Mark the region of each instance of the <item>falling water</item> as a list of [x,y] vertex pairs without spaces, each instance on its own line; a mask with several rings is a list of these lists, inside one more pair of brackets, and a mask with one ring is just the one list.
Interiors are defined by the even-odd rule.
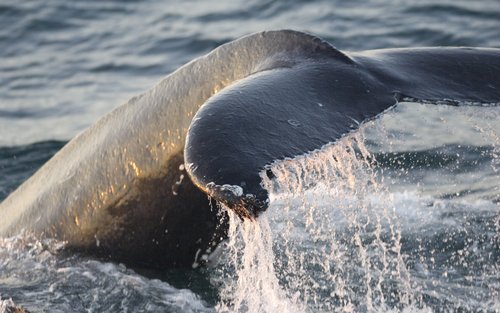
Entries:
[[[273,164],[272,169],[275,176],[273,180],[265,179],[265,186],[273,196],[269,214],[259,218],[258,222],[232,220],[231,240],[228,244],[233,257],[231,264],[236,267],[237,279],[226,293],[235,296],[231,309],[235,311],[262,312],[289,312],[291,307],[303,312],[306,306],[314,311],[330,311],[334,309],[348,312],[362,310],[386,309],[388,303],[397,303],[406,307],[415,302],[411,284],[401,253],[400,235],[390,199],[379,202],[376,209],[365,196],[382,191],[377,177],[371,168],[372,160],[359,137],[353,136],[304,157]],[[276,249],[272,250],[273,236],[270,227],[275,227]],[[330,210],[333,202],[336,210]],[[388,225],[389,230],[384,230],[384,225]],[[303,195],[298,198],[292,195]],[[277,307],[271,310],[270,305]]]
[[294,299],[289,299],[279,283],[274,266],[273,237],[267,217],[260,218],[256,222],[248,220],[240,220],[236,214],[229,212],[230,220],[229,240],[226,253],[231,258],[226,266],[218,270],[224,274],[224,284],[221,289],[221,301],[216,308],[220,312],[299,312],[303,311]]
[[[384,128],[379,124],[372,124],[336,143],[302,156],[277,162],[270,167],[274,178],[262,174],[263,184],[270,194],[271,204],[268,210],[255,221],[242,220],[230,213],[231,228],[225,252],[213,278],[215,283],[221,285],[221,299],[217,307],[220,312],[393,312],[474,311],[494,311],[499,309],[499,253],[498,247],[500,211],[496,203],[479,199],[467,202],[460,198],[447,199],[419,193],[417,189],[398,190],[398,182],[380,167],[373,147],[368,147],[363,134],[374,128]],[[493,143],[493,149],[487,150],[492,165],[499,161],[494,152],[499,148]],[[496,134],[495,128],[482,131],[490,138]]]

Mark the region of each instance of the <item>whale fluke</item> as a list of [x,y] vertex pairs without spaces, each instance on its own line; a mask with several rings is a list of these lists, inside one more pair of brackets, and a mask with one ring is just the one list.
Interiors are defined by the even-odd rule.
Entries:
[[11,236],[26,232],[41,237],[56,238],[67,242],[67,248],[126,263],[160,267],[189,266],[203,259],[225,235],[224,214],[214,205],[210,205],[206,195],[193,184],[184,170],[184,146],[186,134],[192,119],[200,106],[219,91],[248,76],[280,66],[291,66],[302,58],[317,55],[332,55],[350,62],[348,57],[316,37],[293,31],[271,31],[250,35],[220,46],[208,54],[190,62],[166,77],[156,86],[115,109],[69,142],[43,166],[0,204],[0,236]]
[[276,161],[301,155],[336,141],[365,122],[393,106],[401,99],[449,104],[464,103],[500,103],[500,49],[462,48],[420,48],[376,50],[347,54],[321,54],[299,58],[287,66],[277,66],[266,71],[249,76],[231,85],[209,99],[196,114],[189,129],[184,154],[192,181],[209,195],[246,217],[256,216],[267,208],[269,202],[267,192],[261,185],[261,175],[273,176],[268,166]]

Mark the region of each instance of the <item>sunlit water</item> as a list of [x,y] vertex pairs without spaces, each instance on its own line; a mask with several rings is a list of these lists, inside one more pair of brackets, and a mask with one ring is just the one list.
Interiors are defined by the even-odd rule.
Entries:
[[[449,107],[405,102],[348,139],[302,158],[273,165],[277,179],[267,183],[272,192],[272,206],[254,223],[243,223],[232,215],[230,239],[219,251],[222,257],[207,268],[170,270],[134,269],[81,256],[61,254],[59,242],[41,242],[29,237],[0,238],[0,313],[14,302],[34,312],[204,312],[225,311],[260,312],[360,312],[367,311],[500,312],[500,112],[499,108]],[[255,31],[289,28],[315,33],[343,50],[445,45],[499,47],[500,7],[497,0],[465,1],[218,1],[48,1],[5,1],[0,6],[0,200],[7,196],[70,139],[107,112],[145,90],[176,68],[226,42]]]

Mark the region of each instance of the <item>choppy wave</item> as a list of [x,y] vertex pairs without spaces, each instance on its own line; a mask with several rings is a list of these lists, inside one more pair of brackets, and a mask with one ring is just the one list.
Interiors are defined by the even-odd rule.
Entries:
[[26,235],[10,238],[0,238],[0,297],[10,297],[3,300],[6,305],[14,305],[10,298],[32,312],[149,312],[214,312],[211,308],[194,293],[186,289],[177,289],[165,282],[157,279],[149,279],[140,275],[120,264],[108,263],[76,256],[63,255],[60,250],[65,243],[51,241],[40,241]]

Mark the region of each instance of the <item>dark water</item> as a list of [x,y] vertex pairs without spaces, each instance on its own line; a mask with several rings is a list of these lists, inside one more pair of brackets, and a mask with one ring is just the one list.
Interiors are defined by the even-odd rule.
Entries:
[[[247,34],[263,30],[288,28],[310,32],[323,38],[342,50],[427,46],[471,46],[500,47],[500,1],[256,1],[19,1],[3,0],[0,4],[0,180],[0,200],[7,196],[70,139],[112,109],[151,87],[163,77],[190,60],[206,53],[221,44]],[[388,194],[395,215],[382,224],[382,229],[396,230],[401,235],[384,239],[384,230],[375,238],[368,225],[363,231],[351,218],[345,227],[313,223],[321,232],[335,231],[335,236],[309,241],[310,228],[298,226],[301,245],[290,246],[277,244],[275,261],[284,299],[293,299],[291,290],[301,290],[302,296],[288,303],[288,311],[367,311],[500,311],[500,207],[500,113],[498,108],[448,108],[417,104],[403,104],[381,121],[365,130],[367,147],[377,161],[373,175],[382,181],[384,192],[362,190],[375,209],[380,207],[376,194]],[[130,269],[118,264],[105,263],[79,256],[57,256],[57,244],[21,237],[0,239],[0,298],[10,299],[34,312],[102,312],[131,311],[200,312],[227,309],[219,302],[226,297],[239,300],[238,290],[231,289],[231,278],[239,271],[216,268],[155,272],[148,269]],[[360,245],[345,239],[354,232],[368,248],[374,241],[379,248],[367,249],[372,261],[349,267],[338,254],[330,257],[332,268],[337,268],[336,274],[327,279],[320,267],[310,269],[283,251],[294,252],[298,257],[306,252],[320,260],[328,257],[323,252],[313,253],[325,242],[344,248],[353,258],[362,259]],[[389,263],[409,274],[387,274],[378,268],[384,246],[397,251]],[[317,211],[306,211],[312,216],[328,205],[319,204],[309,194],[297,193]],[[350,286],[371,272],[372,285]],[[288,197],[296,211],[305,212],[302,204],[291,201],[298,194]],[[270,215],[271,228],[278,229],[282,222]],[[322,289],[307,282],[317,275]],[[276,300],[260,306],[264,311],[281,301]],[[347,202],[357,199],[356,195],[343,193]],[[275,233],[276,241],[294,241]],[[395,292],[408,285],[412,292]],[[332,300],[331,292],[346,295]],[[300,218],[291,217],[299,226]],[[353,174],[359,181],[363,174]],[[255,303],[247,299],[248,307]]]

